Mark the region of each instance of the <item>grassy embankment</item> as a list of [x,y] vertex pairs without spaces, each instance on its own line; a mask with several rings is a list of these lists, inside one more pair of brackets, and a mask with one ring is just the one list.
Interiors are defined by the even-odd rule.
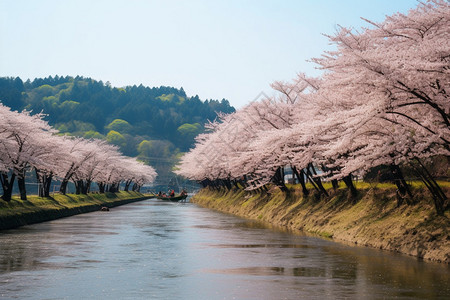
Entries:
[[0,230],[13,228],[21,226],[55,219],[98,210],[102,207],[112,207],[129,203],[145,199],[149,197],[141,193],[133,192],[123,192],[99,194],[91,193],[87,195],[80,195],[70,194],[64,195],[60,194],[56,194],[49,198],[44,198],[33,195],[28,196],[26,201],[22,201],[19,197],[14,196],[10,202],[6,202],[0,199]]
[[[232,191],[203,189],[190,200],[202,206],[248,218],[266,222],[293,230],[297,230],[344,242],[398,252],[429,260],[450,263],[450,210],[446,211],[443,216],[437,216],[431,197],[420,183],[411,183],[414,196],[411,200],[412,204],[403,204],[397,208],[396,187],[390,184],[373,184],[358,182],[356,186],[358,190],[357,198],[351,198],[349,193],[342,184],[335,192],[331,186],[327,186],[330,197],[319,197],[313,193],[307,197],[303,197],[300,186],[289,186],[290,193],[286,194],[281,192],[278,188],[273,188],[267,193],[253,193],[236,189]],[[439,182],[446,195],[450,194],[450,182]]]

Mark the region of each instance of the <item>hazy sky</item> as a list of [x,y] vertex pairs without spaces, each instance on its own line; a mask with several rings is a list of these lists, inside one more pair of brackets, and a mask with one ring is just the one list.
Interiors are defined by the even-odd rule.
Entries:
[[114,86],[134,85],[183,87],[189,97],[198,94],[201,99],[227,99],[238,108],[251,101],[262,92],[273,95],[269,84],[276,80],[291,80],[299,72],[315,75],[320,74],[307,59],[321,55],[323,51],[331,49],[324,34],[334,34],[337,25],[359,28],[367,24],[359,18],[363,17],[375,21],[383,21],[384,17],[398,11],[404,13],[417,6],[417,0],[292,0],[218,1],[194,0],[190,1],[138,0],[0,0],[0,76],[20,76],[23,80],[58,75],[80,75],[98,80],[108,81]]

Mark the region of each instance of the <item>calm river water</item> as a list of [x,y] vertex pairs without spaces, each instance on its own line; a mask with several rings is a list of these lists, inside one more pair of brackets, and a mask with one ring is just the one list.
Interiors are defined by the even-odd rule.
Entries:
[[393,299],[450,299],[450,268],[446,265],[420,262],[413,258],[361,247],[349,246],[318,238],[289,233],[266,227],[261,224],[201,208],[193,204],[181,204],[164,202],[157,200],[148,200],[115,208],[108,212],[96,212],[6,231],[0,231],[0,299]]

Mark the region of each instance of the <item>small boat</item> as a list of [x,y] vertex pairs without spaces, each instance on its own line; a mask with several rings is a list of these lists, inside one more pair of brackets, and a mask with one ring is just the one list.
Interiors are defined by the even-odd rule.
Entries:
[[157,199],[168,201],[178,202],[187,198],[188,195],[186,194],[182,195],[180,195],[171,197],[165,196],[156,196]]

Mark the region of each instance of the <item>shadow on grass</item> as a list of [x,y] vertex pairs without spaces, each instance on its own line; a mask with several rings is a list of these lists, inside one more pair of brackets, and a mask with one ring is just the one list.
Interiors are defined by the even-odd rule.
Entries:
[[111,199],[118,198],[118,197],[115,193],[107,192],[104,194],[106,197],[106,198]]
[[62,197],[65,197],[68,201],[66,202],[73,203],[77,203],[79,202],[78,199],[74,198],[71,196],[67,194]]
[[[42,198],[38,198],[36,199],[41,199],[47,202],[52,205],[57,206],[64,208],[66,208],[66,206],[62,204],[58,201],[52,197],[40,197]],[[33,205],[36,206],[40,206],[38,205]]]

